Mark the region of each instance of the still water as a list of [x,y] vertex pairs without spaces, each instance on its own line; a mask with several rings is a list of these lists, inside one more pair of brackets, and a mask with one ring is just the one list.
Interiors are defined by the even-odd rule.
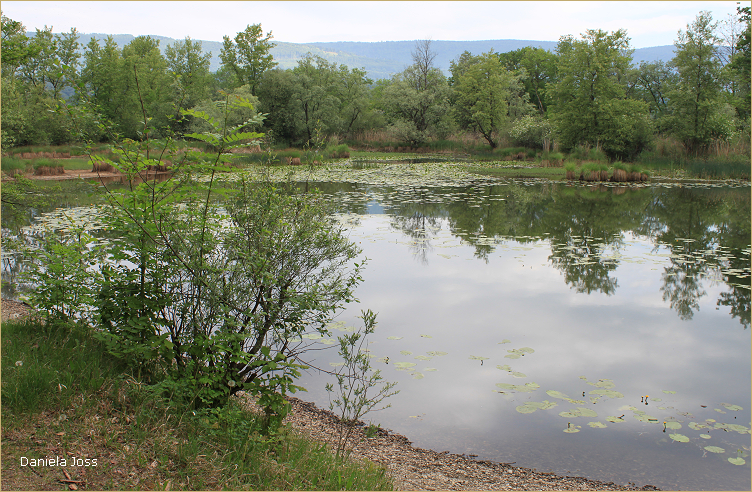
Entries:
[[[357,293],[359,301],[340,315],[331,332],[357,325],[361,308],[378,312],[378,325],[369,345],[373,365],[401,391],[387,401],[392,407],[367,415],[365,419],[406,436],[418,446],[559,473],[621,483],[649,484],[672,490],[750,490],[750,190],[748,184],[658,183],[630,187],[586,186],[530,180],[508,180],[450,175],[437,179],[437,169],[392,172],[387,169],[321,175],[317,187],[340,205],[338,219],[369,260]],[[309,392],[296,395],[326,408],[329,401],[324,386],[331,377],[311,369],[300,382]],[[309,352],[312,364],[329,370],[338,359],[332,339],[312,342],[328,350]],[[4,255],[3,296],[14,296],[15,261]],[[82,193],[72,193],[64,207],[90,204]],[[4,236],[15,226],[3,215]],[[53,215],[37,211],[37,221]]]
[[[320,187],[343,204],[342,221],[369,261],[357,294],[360,302],[338,318],[347,325],[359,326],[359,309],[378,311],[378,328],[370,338],[374,364],[388,381],[397,381],[400,393],[389,400],[391,407],[368,415],[365,419],[405,435],[418,446],[538,469],[620,483],[650,484],[666,489],[750,490],[750,189],[703,185],[668,185],[633,188],[592,187],[513,181],[454,187],[397,187],[320,183]],[[326,376],[311,370],[301,382],[309,391],[298,396],[327,408]],[[334,347],[314,364],[326,368],[337,360]],[[729,459],[743,458],[744,465],[733,464]]]

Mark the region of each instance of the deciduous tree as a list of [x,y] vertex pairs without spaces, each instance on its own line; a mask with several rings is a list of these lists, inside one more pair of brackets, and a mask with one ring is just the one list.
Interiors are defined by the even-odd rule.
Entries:
[[687,25],[687,29],[679,31],[675,46],[676,55],[669,64],[679,73],[676,88],[669,93],[673,113],[671,121],[673,133],[682,141],[689,152],[698,153],[705,151],[713,138],[725,138],[734,124],[728,121],[728,108],[721,96],[723,81],[718,49],[720,40],[715,33],[717,25],[709,12],[701,12],[692,23]]
[[273,57],[269,52],[276,44],[271,42],[272,36],[271,30],[264,36],[260,24],[248,25],[244,31],[237,33],[233,41],[227,36],[223,36],[223,47],[220,54],[220,58],[224,66],[230,69],[235,73],[239,85],[249,85],[254,96],[262,74],[266,71],[275,67],[277,63],[273,61]]
[[564,149],[570,149],[579,144],[601,147],[610,158],[624,159],[634,157],[649,143],[652,131],[647,115],[647,106],[645,102],[626,99],[625,79],[631,63],[631,52],[626,31],[620,30],[610,33],[599,30],[588,30],[579,40],[570,36],[562,37],[556,49],[560,58],[558,70],[559,79],[551,91],[552,101],[549,111],[556,128],[560,143]]
[[497,54],[489,53],[468,59],[462,64],[458,63],[454,66],[462,69],[452,76],[455,81],[454,92],[454,108],[460,125],[480,133],[493,149],[497,147],[499,132],[512,120],[530,112],[532,108],[527,102],[527,96],[524,92],[519,77],[510,72],[500,63]]

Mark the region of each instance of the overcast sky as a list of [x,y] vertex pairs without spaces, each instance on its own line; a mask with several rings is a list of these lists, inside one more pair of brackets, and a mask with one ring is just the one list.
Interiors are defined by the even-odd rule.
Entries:
[[233,36],[248,25],[260,23],[265,32],[272,31],[274,40],[294,43],[337,41],[392,41],[421,39],[444,40],[477,40],[510,39],[556,41],[563,35],[578,35],[588,29],[616,30],[622,28],[627,30],[633,48],[673,44],[678,30],[683,29],[703,10],[710,10],[715,20],[725,20],[729,14],[736,14],[736,1],[596,2],[566,2],[420,1],[416,2],[354,1],[319,2],[315,1],[101,1],[3,1],[1,6],[4,15],[25,25],[29,31],[53,25],[54,32],[69,31],[73,26],[81,33],[160,35],[178,39],[188,36],[196,40],[221,41],[224,35]]

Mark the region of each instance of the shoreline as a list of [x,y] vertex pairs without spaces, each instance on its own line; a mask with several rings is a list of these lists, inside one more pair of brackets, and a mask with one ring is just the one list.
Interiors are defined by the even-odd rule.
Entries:
[[[416,447],[407,437],[386,429],[379,429],[376,436],[367,439],[362,429],[367,426],[360,420],[352,438],[355,444],[350,458],[357,460],[369,460],[384,467],[394,479],[396,490],[662,490],[652,485],[638,486],[634,484],[623,485],[575,476],[564,476],[487,460],[478,460],[467,456]],[[335,446],[340,419],[331,411],[319,408],[314,403],[306,402],[295,397],[286,396],[292,407],[290,414],[284,419],[297,431],[307,434],[314,439]],[[249,407],[253,410],[254,404],[249,401]]]

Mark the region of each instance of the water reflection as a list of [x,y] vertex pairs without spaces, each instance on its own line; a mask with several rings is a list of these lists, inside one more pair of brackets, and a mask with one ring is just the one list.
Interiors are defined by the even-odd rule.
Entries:
[[[375,363],[389,381],[398,380],[400,392],[389,410],[372,416],[374,421],[408,436],[418,445],[558,472],[626,483],[631,480],[672,489],[750,489],[749,465],[735,466],[725,460],[738,448],[749,454],[749,436],[714,426],[696,432],[690,422],[750,426],[749,331],[735,329],[737,319],[746,330],[750,322],[750,197],[748,188],[700,187],[593,187],[546,183],[501,181],[441,187],[372,185],[360,183],[318,183],[319,188],[350,215],[343,220],[370,260],[357,294],[362,303],[342,316],[354,324],[362,307],[379,312],[379,326],[370,347],[376,357],[390,356],[392,364]],[[630,404],[658,419],[679,421],[690,443],[675,442],[659,425],[638,419]],[[304,397],[326,407],[325,379],[312,373],[301,383],[310,391]],[[588,382],[611,378],[624,398],[603,396],[592,403]],[[591,428],[584,417],[562,417],[557,414],[581,406],[592,408],[606,428]],[[522,415],[516,407],[549,399],[559,406]],[[531,392],[499,391],[498,383],[521,385],[534,382],[540,387]],[[316,366],[327,367],[337,351],[316,351]],[[580,398],[586,403],[573,404],[549,395],[549,389]],[[536,352],[509,360],[510,350],[532,347]],[[395,362],[416,362],[415,371],[394,371]],[[708,443],[728,450],[723,457],[704,452]],[[563,432],[569,422],[582,427],[576,435]],[[625,414],[625,422],[613,423],[606,418]],[[742,410],[730,411],[722,402],[742,405]],[[650,394],[648,407],[640,398]]]
[[544,184],[535,186],[508,183],[499,185],[449,188],[380,189],[370,194],[367,188],[358,190],[348,196],[347,185],[328,184],[329,192],[336,190],[338,202],[347,204],[346,211],[353,213],[365,213],[367,199],[375,193],[391,216],[392,227],[404,233],[416,259],[427,264],[432,239],[441,220],[448,220],[450,232],[474,247],[475,257],[486,261],[502,241],[530,242],[545,238],[551,245],[550,264],[561,272],[565,283],[578,293],[589,294],[597,292],[613,296],[620,286],[614,272],[625,260],[622,256],[625,234],[644,238],[653,244],[655,254],[664,247],[670,263],[663,267],[661,295],[681,319],[690,320],[699,308],[699,299],[708,293],[701,287],[704,280],[724,281],[730,291],[719,293],[716,306],[726,306],[746,329],[750,324],[750,277],[749,273],[750,199],[748,190],[740,189],[642,187],[638,188],[590,187]]

